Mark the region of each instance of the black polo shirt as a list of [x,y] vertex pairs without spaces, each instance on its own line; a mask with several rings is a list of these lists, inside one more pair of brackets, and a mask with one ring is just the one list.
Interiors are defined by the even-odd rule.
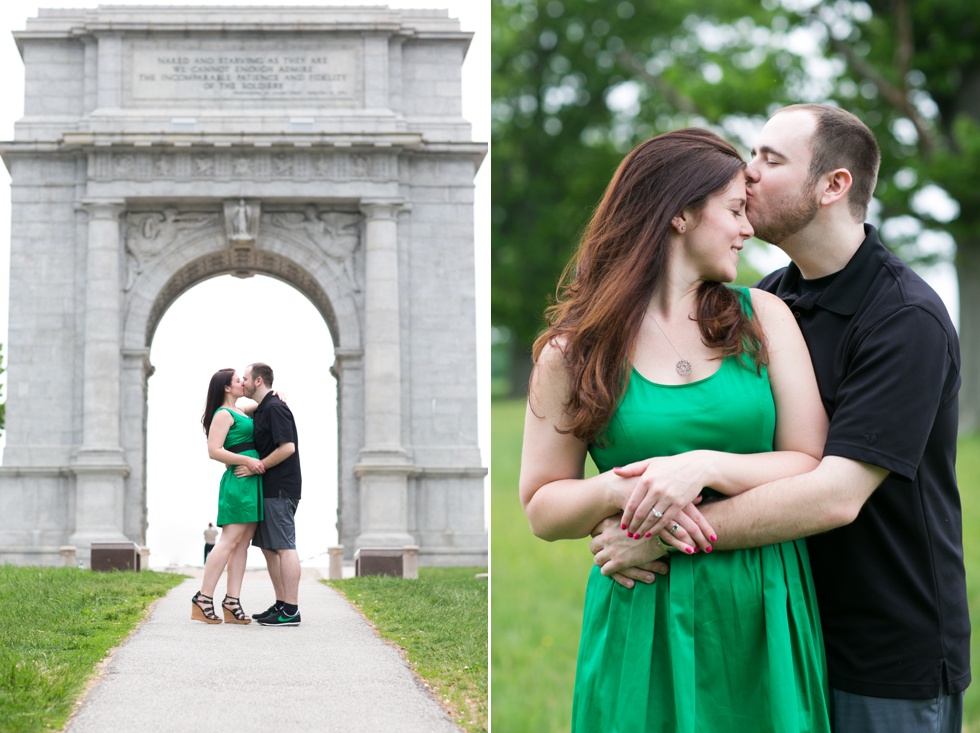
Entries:
[[294,418],[290,409],[276,394],[269,392],[253,413],[254,439],[257,450],[261,458],[265,458],[283,443],[295,443],[296,450],[290,457],[275,466],[267,469],[263,476],[263,494],[265,498],[278,498],[281,493],[297,500],[301,499],[301,476],[298,437]]
[[955,472],[960,361],[957,333],[939,296],[903,262],[883,246],[874,227],[866,224],[864,242],[843,270],[827,278],[806,282],[794,264],[765,277],[758,286],[780,296],[795,314],[810,351],[823,403],[831,421],[825,453],[872,464],[891,471],[852,524],[807,539],[825,639],[831,686],[850,693],[889,698],[932,698],[942,690],[956,694],[970,684],[970,625],[963,556],[961,510]]

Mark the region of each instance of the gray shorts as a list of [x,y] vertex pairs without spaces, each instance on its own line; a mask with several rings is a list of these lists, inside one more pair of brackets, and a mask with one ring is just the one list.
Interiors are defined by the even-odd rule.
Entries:
[[253,546],[269,550],[296,549],[295,536],[295,513],[297,509],[299,500],[283,495],[277,498],[264,498],[264,518],[258,525],[252,541]]
[[962,725],[964,694],[942,695],[933,699],[891,699],[863,696],[832,689],[832,729],[837,733],[920,733],[926,731],[930,733],[960,733]]

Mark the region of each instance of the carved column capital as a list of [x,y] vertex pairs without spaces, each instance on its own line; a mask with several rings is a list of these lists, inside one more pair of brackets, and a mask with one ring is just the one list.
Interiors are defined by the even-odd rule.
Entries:
[[112,219],[118,219],[127,206],[125,200],[116,198],[106,198],[88,197],[81,200],[79,204],[80,208],[87,212],[90,220],[94,220],[101,219],[105,220]]
[[387,220],[396,221],[399,213],[411,209],[410,205],[402,199],[398,198],[392,198],[388,199],[362,199],[359,206],[360,210],[368,220]]

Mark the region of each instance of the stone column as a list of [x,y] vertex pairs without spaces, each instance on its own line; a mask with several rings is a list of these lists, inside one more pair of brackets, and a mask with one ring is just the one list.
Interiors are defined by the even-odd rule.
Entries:
[[359,346],[355,348],[339,347],[335,349],[335,362],[330,372],[337,380],[338,460],[338,511],[337,524],[339,544],[344,546],[346,559],[352,561],[355,541],[360,532],[360,483],[356,473],[361,450],[364,446],[364,382],[363,351]]
[[360,533],[355,542],[355,551],[363,547],[414,545],[416,540],[408,533],[408,476],[414,470],[401,441],[402,419],[401,333],[397,225],[398,202],[362,202],[361,210],[366,216],[365,246],[366,272],[364,324],[364,442],[355,471],[360,480]]
[[88,215],[85,297],[82,443],[75,456],[72,468],[76,476],[76,506],[75,529],[68,543],[78,547],[80,557],[89,564],[91,542],[98,540],[117,541],[127,539],[124,534],[124,479],[128,472],[120,442],[121,400],[121,259],[120,216],[125,203],[118,200],[88,200],[83,203]]

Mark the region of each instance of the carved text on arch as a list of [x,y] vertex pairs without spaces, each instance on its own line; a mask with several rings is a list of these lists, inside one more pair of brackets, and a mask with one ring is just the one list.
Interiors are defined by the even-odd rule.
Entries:
[[320,211],[315,205],[309,204],[301,211],[289,211],[269,213],[269,224],[279,230],[281,234],[301,243],[309,245],[327,255],[327,264],[336,276],[346,281],[354,292],[359,292],[360,288],[354,264],[354,257],[360,241],[360,229],[361,215],[357,214],[333,211]]

